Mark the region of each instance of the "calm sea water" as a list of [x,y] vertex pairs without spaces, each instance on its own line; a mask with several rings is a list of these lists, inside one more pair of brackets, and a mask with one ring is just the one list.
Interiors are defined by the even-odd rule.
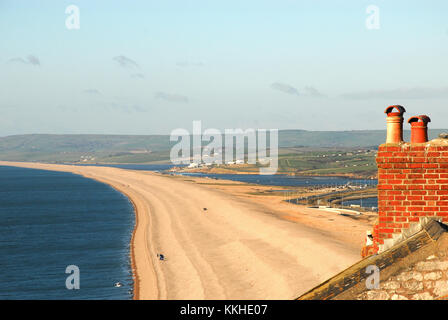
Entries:
[[[107,185],[72,174],[39,170],[0,166],[0,299],[131,299],[133,284],[130,262],[130,241],[134,224],[134,214],[132,205],[126,197]],[[80,290],[66,290],[65,281],[68,276],[65,272],[68,265],[77,265],[80,271]],[[114,287],[117,282],[123,283],[123,287]]]

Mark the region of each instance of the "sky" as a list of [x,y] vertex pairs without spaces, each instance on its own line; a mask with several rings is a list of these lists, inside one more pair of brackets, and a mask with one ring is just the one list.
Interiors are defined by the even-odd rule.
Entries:
[[[388,105],[401,104],[408,110],[406,117],[427,113],[432,119],[431,128],[448,128],[448,62],[448,1],[324,0],[225,0],[164,0],[128,1],[102,0],[70,1],[0,0],[0,136],[35,133],[144,134],[168,134],[177,127],[192,131],[192,121],[201,119],[203,128],[244,128],[326,130],[386,129],[384,110]],[[66,22],[73,26],[73,11],[65,12],[72,5],[79,9],[79,29],[67,28]]]

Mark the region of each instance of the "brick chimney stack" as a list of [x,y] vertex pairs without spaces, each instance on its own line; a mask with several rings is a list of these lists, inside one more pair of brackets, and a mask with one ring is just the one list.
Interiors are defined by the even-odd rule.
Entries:
[[[404,108],[399,106],[392,106],[386,109],[388,130],[386,143],[379,146],[377,158],[378,172],[378,221],[374,226],[372,234],[374,244],[367,243],[362,252],[363,257],[375,253],[384,251],[422,227],[430,219],[434,219],[448,224],[448,135],[440,135],[440,138],[428,141],[427,130],[427,123],[431,120],[426,116],[411,117],[408,122],[412,125],[413,137],[410,143],[403,142],[401,121]],[[399,112],[392,112],[394,108]]]

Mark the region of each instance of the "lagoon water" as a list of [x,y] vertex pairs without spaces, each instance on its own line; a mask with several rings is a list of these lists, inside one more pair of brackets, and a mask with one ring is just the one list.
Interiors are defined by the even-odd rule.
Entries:
[[159,164],[86,164],[86,166],[99,166],[114,167],[132,170],[139,170],[158,171],[163,173],[178,174],[186,176],[204,177],[214,179],[222,179],[263,185],[282,186],[337,186],[349,184],[356,185],[365,185],[374,186],[377,184],[377,180],[367,179],[356,179],[344,177],[332,176],[292,176],[281,174],[268,175],[254,174],[220,174],[202,173],[198,172],[194,173],[183,172],[173,173],[167,171],[174,167],[181,167],[187,165]]
[[168,170],[174,167],[182,167],[187,165],[160,164],[82,164],[80,165],[87,166],[94,166],[113,167],[131,170],[138,170],[157,171],[163,171]]
[[[277,175],[242,174],[219,174],[197,173],[182,173],[182,175],[186,176],[207,177],[213,179],[223,179],[263,185],[282,186],[288,186],[313,187],[318,186],[322,187],[329,186],[331,187],[347,185],[348,184],[352,185],[365,186],[365,185],[373,187],[377,185],[377,180],[371,179],[355,179],[343,177],[329,176],[326,177],[322,176],[299,176]],[[369,197],[362,200],[354,200],[344,201],[344,205],[360,205],[365,208],[378,207],[378,201],[377,197]]]
[[223,179],[263,185],[282,186],[302,186],[306,187],[317,186],[339,186],[348,184],[357,185],[370,185],[375,186],[377,182],[376,180],[354,179],[344,177],[328,176],[291,176],[279,174],[275,175],[245,174],[220,174],[198,173],[180,173],[185,176],[206,177],[214,179]]
[[343,204],[348,206],[351,205],[359,205],[365,208],[377,208],[378,206],[378,198],[376,197],[366,197],[366,198],[351,200],[345,200]]
[[[0,299],[132,299],[133,282],[130,261],[130,242],[135,218],[132,205],[126,197],[109,186],[90,179],[69,173],[0,166]],[[80,290],[67,290],[65,283],[68,276],[65,272],[68,265],[77,265],[80,271]],[[123,283],[121,287],[114,287],[115,282]]]

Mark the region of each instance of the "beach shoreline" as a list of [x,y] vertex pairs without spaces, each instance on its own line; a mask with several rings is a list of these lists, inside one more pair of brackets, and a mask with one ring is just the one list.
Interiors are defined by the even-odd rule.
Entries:
[[130,253],[131,267],[133,278],[133,300],[139,300],[139,289],[140,285],[139,274],[137,269],[135,249],[136,247],[135,243],[136,239],[136,233],[139,228],[139,218],[138,209],[132,198],[123,191],[118,189],[111,185],[110,186],[125,196],[132,205],[135,218],[135,220],[130,243]]
[[[308,220],[296,215],[286,216],[275,208],[275,203],[257,203],[249,196],[240,197],[231,192],[190,182],[182,177],[171,177],[146,171],[138,172],[118,168],[0,161],[0,165],[13,166],[45,170],[71,172],[109,185],[126,196],[133,205],[135,214],[135,224],[131,239],[131,264],[134,281],[134,299],[288,299],[293,298],[339,271],[359,260],[359,235],[336,239],[324,229],[316,229],[317,224],[307,226]],[[156,258],[160,251],[169,257],[165,263]],[[244,227],[251,224],[250,230]],[[365,226],[359,225],[359,231]]]
[[139,224],[139,210],[133,199],[124,189],[119,187],[119,185],[115,185],[110,183],[107,183],[98,179],[81,174],[84,178],[92,179],[101,183],[107,184],[109,186],[125,196],[132,205],[135,218],[135,222],[133,228],[131,236],[130,247],[130,262],[132,274],[133,282],[133,295],[132,300],[139,300],[140,282],[139,271],[137,267],[136,247],[137,232],[140,232],[141,228]]
[[[139,204],[138,200],[135,195],[130,194],[122,184],[109,181],[93,176],[82,174],[80,175],[106,184],[113,188],[125,196],[129,200],[132,205],[135,216],[135,223],[131,237],[130,248],[131,267],[133,275],[133,300],[140,300],[140,293],[142,285],[141,276],[145,268],[148,272],[148,266],[138,266],[146,263],[144,261],[140,261],[141,258],[137,252],[143,241],[140,241],[145,238],[145,231],[148,227],[149,223],[146,218],[150,216],[147,212],[145,213],[143,209]],[[145,299],[149,300],[158,299],[158,290],[156,286],[151,287],[147,286],[143,289],[147,291]],[[145,274],[151,274],[155,272],[153,269],[152,272]]]

